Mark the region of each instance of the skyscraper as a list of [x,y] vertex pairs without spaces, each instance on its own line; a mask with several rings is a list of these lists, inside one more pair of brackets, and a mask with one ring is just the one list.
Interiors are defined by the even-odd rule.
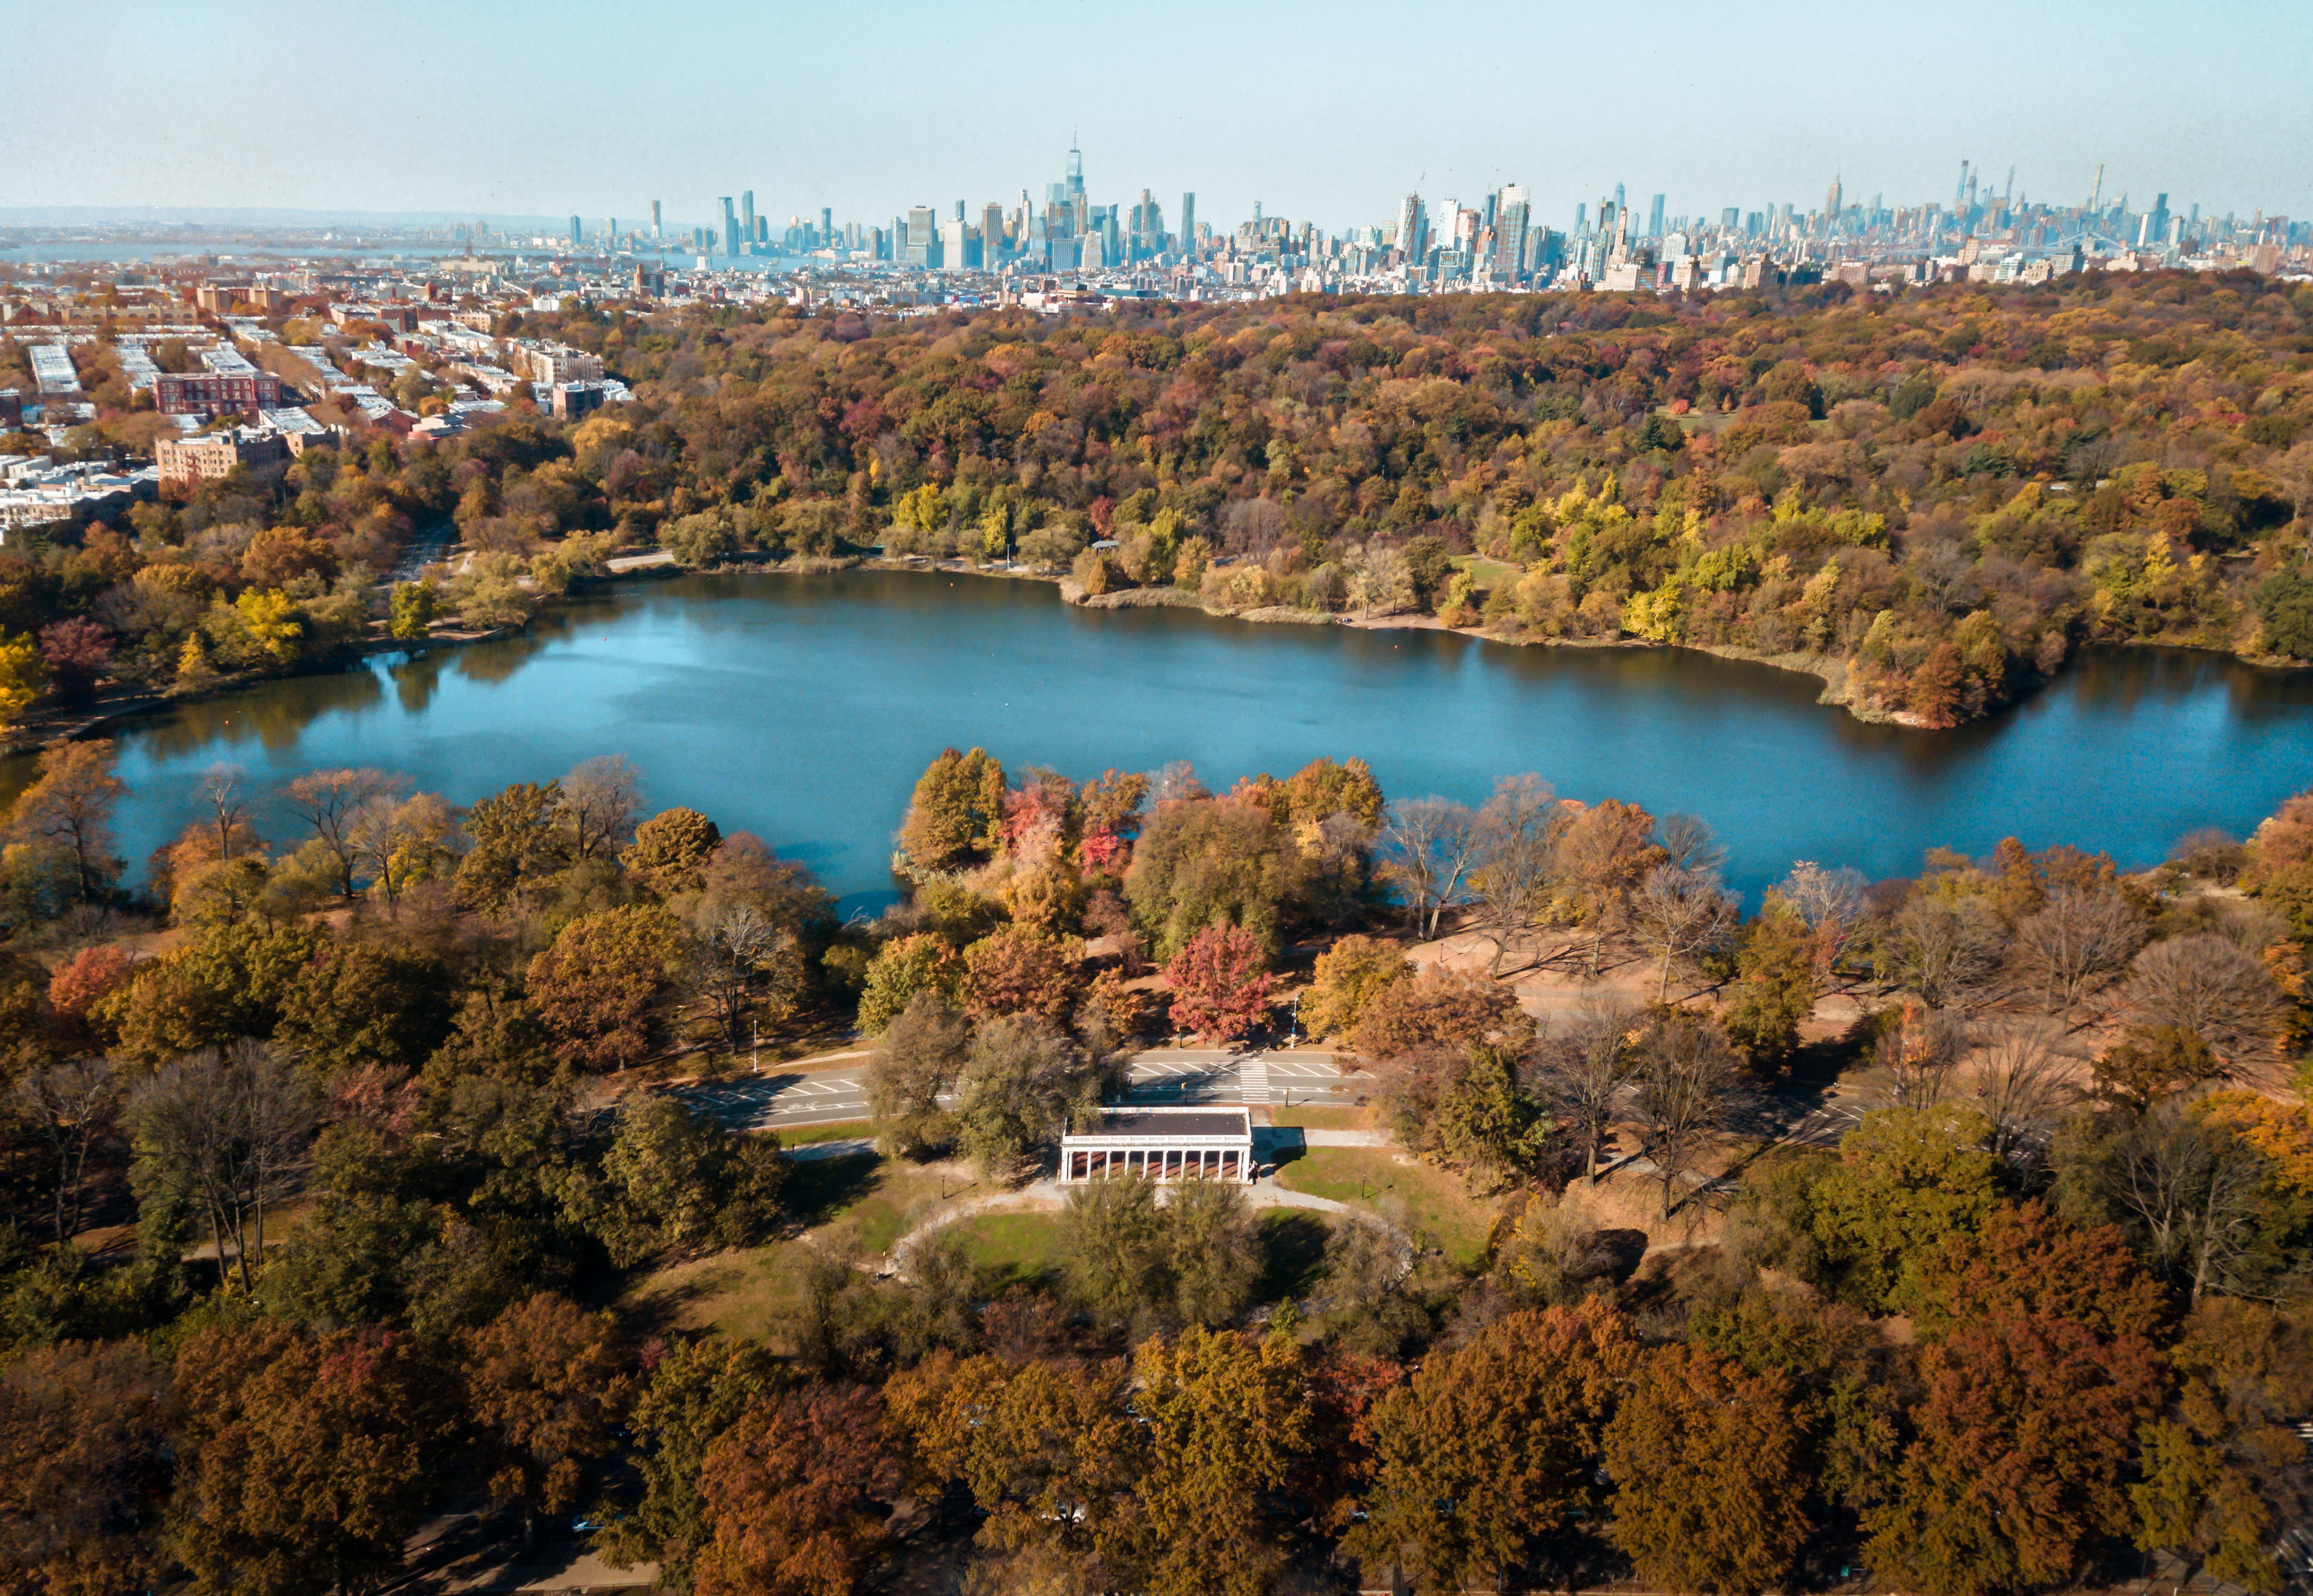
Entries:
[[723,240],[726,255],[735,255],[740,252],[740,239],[732,197],[719,197],[724,219]]
[[1408,193],[1402,206],[1397,228],[1397,245],[1408,262],[1419,264],[1426,257],[1428,225],[1423,204],[1418,193]]
[[831,207],[822,207],[820,216],[820,237],[822,247],[831,247],[834,242],[834,230],[832,225]]
[[754,203],[752,190],[744,190],[741,201],[740,221],[742,231],[741,235],[752,244],[758,237]]
[[1663,235],[1665,228],[1665,195],[1658,193],[1651,199],[1647,236],[1658,238]]
[[1825,205],[1825,216],[1827,220],[1836,222],[1842,215],[1842,207],[1843,187],[1840,177],[1836,176],[1828,191]]
[[1180,215],[1179,250],[1184,255],[1192,255],[1196,252],[1195,221],[1195,196],[1193,191],[1183,191]]
[[662,224],[662,202],[654,198],[651,207],[651,230],[654,242],[657,242],[663,237]]
[[575,215],[570,218],[569,239],[571,245],[577,248],[583,242],[581,218]]
[[1493,214],[1492,231],[1494,242],[1493,260],[1495,275],[1513,278],[1523,271],[1527,257],[1527,235],[1530,225],[1531,204],[1521,186],[1506,184],[1489,204]]

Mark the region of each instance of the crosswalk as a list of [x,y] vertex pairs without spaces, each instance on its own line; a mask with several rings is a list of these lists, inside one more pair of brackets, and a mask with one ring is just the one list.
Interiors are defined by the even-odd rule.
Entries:
[[1272,1102],[1266,1061],[1259,1056],[1246,1058],[1238,1067],[1238,1077],[1243,1098],[1247,1104]]

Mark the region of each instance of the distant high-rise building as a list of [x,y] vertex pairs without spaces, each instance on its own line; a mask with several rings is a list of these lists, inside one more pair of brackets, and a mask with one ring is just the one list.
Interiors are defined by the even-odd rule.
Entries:
[[906,220],[906,253],[903,264],[928,269],[941,265],[935,213],[930,207],[918,206],[910,207]]
[[742,196],[739,219],[742,230],[740,236],[752,243],[759,238],[752,190],[744,190]]
[[1183,191],[1180,215],[1179,248],[1183,254],[1193,255],[1196,251],[1195,195],[1193,191]]
[[1740,211],[1738,207],[1728,207],[1723,209],[1720,215],[1720,225],[1723,230],[1732,232],[1737,229],[1740,224]]
[[1841,177],[1835,176],[1834,181],[1828,190],[1825,208],[1826,220],[1836,222],[1842,215],[1843,192]]
[[580,245],[583,241],[581,218],[575,215],[570,218],[569,232],[569,241],[574,247]]
[[655,198],[651,207],[651,230],[654,242],[659,241],[663,236],[662,202]]
[[1407,260],[1418,264],[1427,256],[1428,219],[1419,193],[1408,193],[1402,206],[1397,228],[1397,244]]
[[1494,245],[1492,257],[1496,276],[1517,277],[1525,268],[1528,258],[1527,241],[1531,213],[1530,202],[1522,188],[1517,185],[1506,185],[1488,202],[1493,215],[1491,225]]
[[820,216],[820,235],[822,244],[832,244],[835,236],[831,216],[831,207],[822,207]]
[[1005,253],[1007,232],[1002,208],[998,203],[991,201],[983,206],[980,227],[982,265],[994,266]]
[[1085,220],[1082,207],[1086,192],[1083,173],[1081,152],[1074,134],[1068,159],[1066,183],[1069,198],[1079,207],[1078,216],[1080,224]]
[[733,255],[739,253],[740,244],[736,216],[732,197],[719,197],[723,213],[724,224],[722,235],[726,253]]
[[1665,226],[1665,195],[1658,193],[1652,197],[1646,236],[1655,238],[1663,236]]

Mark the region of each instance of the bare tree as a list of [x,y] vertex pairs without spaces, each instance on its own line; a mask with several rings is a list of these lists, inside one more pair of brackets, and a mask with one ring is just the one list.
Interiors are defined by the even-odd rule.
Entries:
[[1552,895],[1552,850],[1558,807],[1551,788],[1535,775],[1503,777],[1479,814],[1480,860],[1471,877],[1483,930],[1494,948],[1489,972],[1498,975],[1510,942],[1537,928],[1546,916]]
[[1729,853],[1706,822],[1694,815],[1675,811],[1659,821],[1657,836],[1667,864],[1682,869],[1716,874],[1723,871]]
[[2050,895],[2044,907],[2018,924],[2013,955],[2021,972],[2040,990],[2047,1012],[2068,1016],[2095,985],[2121,970],[2143,944],[2147,931],[2142,917],[2116,895],[2061,887]]
[[1609,799],[1579,810],[1566,822],[1552,853],[1558,885],[1592,930],[1592,939],[1587,967],[1588,978],[1597,976],[1605,936],[1621,922],[1630,895],[1662,854],[1651,841],[1653,819],[1640,807]]
[[1596,1183],[1600,1157],[1640,1062],[1633,1044],[1639,1030],[1639,1013],[1632,1005],[1589,1001],[1578,1010],[1568,1027],[1548,1039],[1542,1054],[1543,1096],[1584,1153],[1586,1179]]
[[2269,970],[2257,958],[2224,936],[2201,932],[2153,943],[2137,956],[2122,992],[2122,1001],[2139,1024],[2149,1029],[2168,1027],[2194,1033],[2227,1063],[2269,1048],[2280,1034],[2286,1016],[2286,1001]]
[[2101,1169],[2106,1197],[2123,1214],[2157,1274],[2185,1288],[2195,1306],[2206,1291],[2229,1284],[2233,1268],[2254,1244],[2258,1229],[2261,1187],[2266,1177],[2265,1159],[2226,1129],[2196,1121],[2181,1100],[2172,1098],[2156,1105],[2109,1147]]
[[1835,966],[1865,912],[1867,881],[1860,871],[1846,867],[1826,871],[1812,861],[1796,861],[1791,871],[1773,890],[1792,905],[1816,938],[1825,961]]
[[791,939],[787,932],[759,905],[743,901],[709,900],[699,907],[690,929],[687,961],[691,985],[709,1000],[725,1031],[726,1045],[735,1052],[743,1042],[742,1024],[761,977]]
[[1654,1162],[1662,1190],[1661,1217],[1667,1219],[1675,1209],[1670,1194],[1716,1135],[1728,1125],[1749,1097],[1738,1059],[1715,1026],[1683,1010],[1661,1011],[1637,1044],[1632,1102],[1640,1121],[1642,1151]]
[[623,756],[601,755],[582,762],[559,780],[569,824],[573,827],[573,856],[581,860],[614,856],[630,839],[642,805],[640,773],[635,765]]
[[1992,1151],[2011,1167],[2024,1165],[2045,1147],[2055,1120],[2069,1094],[2065,1080],[2066,1060],[2056,1049],[2062,1027],[2044,1020],[2035,1024],[2003,1027],[1991,1032],[1976,1063],[1974,1099],[1992,1124]]
[[237,764],[221,761],[207,767],[196,787],[196,798],[210,814],[217,839],[218,859],[230,861],[236,836],[248,828],[250,807],[246,791],[246,772]]
[[1965,1018],[1956,1010],[1932,1010],[1907,1004],[1903,1024],[1879,1038],[1875,1055],[1877,1063],[1890,1074],[1893,1098],[1898,1107],[1913,1109],[1930,1108],[1945,1099],[1955,1067],[1968,1049],[1969,1038]]
[[1659,957],[1658,1001],[1667,1001],[1668,978],[1674,960],[1687,958],[1723,938],[1737,918],[1734,897],[1722,886],[1716,872],[1664,863],[1649,870],[1631,899],[1630,916],[1642,943]]
[[381,800],[392,798],[406,784],[406,778],[365,767],[312,771],[293,780],[280,794],[283,806],[303,821],[334,860],[341,897],[354,897],[360,855],[355,831],[364,814]]
[[1432,796],[1390,805],[1382,833],[1385,873],[1401,887],[1416,936],[1425,940],[1435,937],[1444,913],[1467,901],[1469,877],[1481,855],[1481,829],[1476,814],[1465,805]]
[[1979,898],[1916,897],[1897,914],[1887,939],[1888,973],[1916,992],[1930,1008],[1966,1007],[1981,1000],[2003,961],[2006,939],[1995,913]]
[[123,1096],[121,1075],[109,1058],[79,1058],[33,1071],[18,1079],[10,1094],[17,1116],[42,1145],[52,1169],[55,1187],[52,1219],[55,1239],[59,1247],[78,1231],[85,1201],[84,1182],[92,1153],[114,1135]]
[[138,1093],[130,1110],[141,1151],[186,1179],[202,1196],[222,1272],[228,1236],[243,1291],[251,1289],[251,1256],[263,1262],[267,1209],[290,1189],[293,1168],[310,1141],[317,1114],[312,1092],[291,1063],[265,1043],[246,1040],[184,1057],[161,1070]]

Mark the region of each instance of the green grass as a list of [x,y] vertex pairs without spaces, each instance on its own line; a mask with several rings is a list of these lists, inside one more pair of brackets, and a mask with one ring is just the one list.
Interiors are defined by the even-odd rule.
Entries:
[[1391,1149],[1317,1147],[1280,1166],[1277,1177],[1280,1186],[1380,1213],[1401,1205],[1405,1221],[1457,1266],[1470,1268],[1481,1264],[1496,1215],[1492,1204],[1469,1197],[1457,1176],[1408,1160]]
[[1278,1107],[1271,1110],[1271,1124],[1282,1128],[1339,1130],[1368,1130],[1374,1128],[1369,1111],[1359,1107]]
[[966,1256],[981,1274],[983,1290],[995,1296],[1014,1284],[1054,1284],[1060,1279],[1065,1265],[1060,1215],[1049,1211],[981,1214],[958,1221],[947,1230],[962,1241]]
[[1449,562],[1454,568],[1470,570],[1480,586],[1490,590],[1505,583],[1515,584],[1526,575],[1523,566],[1495,560],[1478,554],[1454,555]]
[[788,1165],[787,1200],[806,1230],[816,1235],[840,1225],[849,1231],[854,1250],[866,1254],[884,1253],[921,1217],[940,1203],[980,1189],[969,1175],[954,1166],[919,1166],[908,1160],[863,1153],[795,1161]]
[[782,1147],[802,1146],[870,1136],[874,1135],[874,1123],[867,1120],[854,1120],[778,1129],[776,1133]]
[[671,1328],[704,1329],[760,1342],[775,1341],[778,1323],[797,1300],[798,1272],[785,1257],[793,1243],[778,1244],[733,1250],[655,1270],[632,1283],[620,1299],[626,1311]]

